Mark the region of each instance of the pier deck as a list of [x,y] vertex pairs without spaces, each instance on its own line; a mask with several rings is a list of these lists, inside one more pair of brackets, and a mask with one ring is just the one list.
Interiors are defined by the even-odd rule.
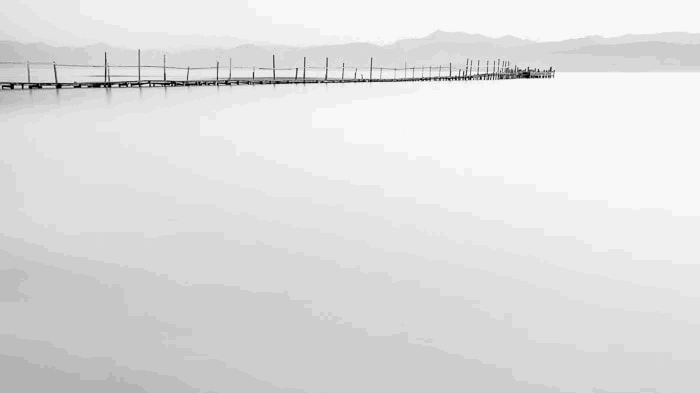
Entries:
[[553,71],[523,71],[525,72],[499,74],[495,73],[473,75],[394,78],[371,79],[367,78],[348,78],[344,79],[334,78],[271,78],[246,78],[187,80],[168,80],[114,81],[90,81],[61,83],[49,82],[32,82],[0,81],[0,89],[29,89],[92,88],[149,87],[203,86],[244,85],[309,84],[358,83],[423,82],[452,81],[497,80],[539,78],[551,78],[555,75]]

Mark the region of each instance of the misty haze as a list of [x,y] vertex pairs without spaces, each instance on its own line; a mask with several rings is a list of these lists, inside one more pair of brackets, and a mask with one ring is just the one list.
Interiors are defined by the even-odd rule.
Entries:
[[663,7],[632,2],[525,3],[509,0],[496,4],[428,3],[233,1],[204,0],[193,4],[127,0],[117,3],[77,1],[8,1],[0,15],[0,383],[0,393],[92,392],[423,393],[427,392],[540,393],[695,393],[699,391],[700,257],[696,238],[700,228],[696,94],[700,85],[700,36],[695,25],[699,6],[671,0]]

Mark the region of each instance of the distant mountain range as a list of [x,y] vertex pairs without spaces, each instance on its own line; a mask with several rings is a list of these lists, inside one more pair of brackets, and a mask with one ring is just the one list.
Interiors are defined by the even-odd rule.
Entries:
[[[495,38],[474,34],[438,31],[422,38],[404,39],[388,45],[379,45],[367,43],[302,47],[247,44],[229,48],[192,48],[170,51],[142,50],[142,64],[160,65],[166,52],[169,65],[198,67],[214,65],[218,60],[227,65],[230,57],[237,66],[270,67],[272,54],[276,55],[277,67],[299,67],[306,56],[308,66],[322,66],[328,56],[332,67],[344,63],[349,67],[368,66],[370,57],[374,57],[375,65],[386,67],[403,67],[405,63],[418,66],[456,64],[464,64],[468,59],[485,61],[498,59],[507,60],[525,67],[545,68],[552,66],[561,71],[700,71],[700,34],[678,33],[643,34],[607,38],[596,36],[553,42],[537,42],[510,36]],[[110,65],[136,65],[136,49],[117,48],[102,43],[84,47],[54,47],[43,44],[26,44],[10,41],[0,41],[0,61],[9,62],[31,61],[36,62],[53,61],[66,64],[103,64],[104,52],[108,52]]]

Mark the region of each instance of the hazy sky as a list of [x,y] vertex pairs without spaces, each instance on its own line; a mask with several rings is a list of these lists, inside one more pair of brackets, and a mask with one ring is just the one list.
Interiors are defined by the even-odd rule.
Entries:
[[[128,47],[165,47],[195,45],[237,45],[237,40],[297,45],[365,41],[388,43],[400,38],[424,36],[438,29],[479,33],[491,36],[513,35],[536,40],[546,41],[593,35],[613,36],[631,33],[652,33],[672,31],[700,32],[697,22],[700,6],[695,0],[665,0],[661,8],[658,1],[638,0],[593,0],[585,1],[540,0],[536,3],[519,0],[507,0],[475,2],[460,0],[425,1],[327,0],[200,0],[196,1],[132,0],[61,0],[2,0],[0,39],[68,45],[82,45],[101,42]],[[183,41],[182,36],[198,35]]]

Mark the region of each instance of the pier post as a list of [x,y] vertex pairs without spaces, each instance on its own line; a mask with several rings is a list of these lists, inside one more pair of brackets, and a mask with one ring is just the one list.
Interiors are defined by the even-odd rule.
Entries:
[[141,51],[142,50],[138,49],[138,80],[140,86],[141,78]]
[[477,79],[480,79],[480,60],[478,60],[477,65]]
[[500,78],[501,76],[501,59],[498,59],[497,77],[497,79],[502,79]]
[[254,83],[255,79],[255,67],[253,67],[252,70],[252,80]]
[[422,66],[421,69],[421,78],[424,78],[424,66]]
[[107,74],[108,70],[107,65],[107,52],[105,52],[104,55],[104,81],[106,84],[107,80]]
[[371,57],[370,62],[370,72],[369,77],[370,75],[370,81],[372,81],[373,71],[373,57]]
[[429,66],[429,79],[432,78],[432,66],[433,65]]
[[31,79],[30,64],[28,60],[26,64],[27,72],[27,82],[30,83],[31,83]]
[[440,64],[439,69],[438,78],[441,78],[441,70],[442,66]]
[[404,79],[407,79],[407,62],[405,62],[404,73]]
[[228,80],[230,81],[232,77],[232,59],[230,56],[229,67],[229,75]]
[[306,57],[304,57],[303,60],[303,80],[305,83],[306,79]]
[[219,62],[217,59],[216,68],[216,81],[218,85],[219,75]]
[[412,69],[412,79],[415,79],[415,65]]
[[276,80],[276,70],[275,55],[273,55],[272,58],[272,66],[273,76],[273,80]]
[[344,80],[345,68],[345,64],[343,61],[342,65],[341,80]]
[[298,66],[295,70],[295,82],[298,78],[298,73],[299,69]]
[[355,68],[354,79],[357,80],[357,75],[358,69],[357,67]]
[[328,79],[329,60],[327,56],[326,58],[325,73],[325,81],[329,80]]
[[452,64],[450,61],[449,66],[449,76],[451,79],[452,75]]
[[486,73],[485,79],[488,80],[489,78],[489,72],[490,60],[487,60]]
[[189,65],[187,69],[186,81],[189,81],[190,67]]
[[53,64],[53,68],[54,76],[55,83],[57,88],[59,87],[58,82],[56,63],[54,60]]
[[164,53],[163,58],[163,80],[165,81],[167,80],[166,69],[166,56]]

